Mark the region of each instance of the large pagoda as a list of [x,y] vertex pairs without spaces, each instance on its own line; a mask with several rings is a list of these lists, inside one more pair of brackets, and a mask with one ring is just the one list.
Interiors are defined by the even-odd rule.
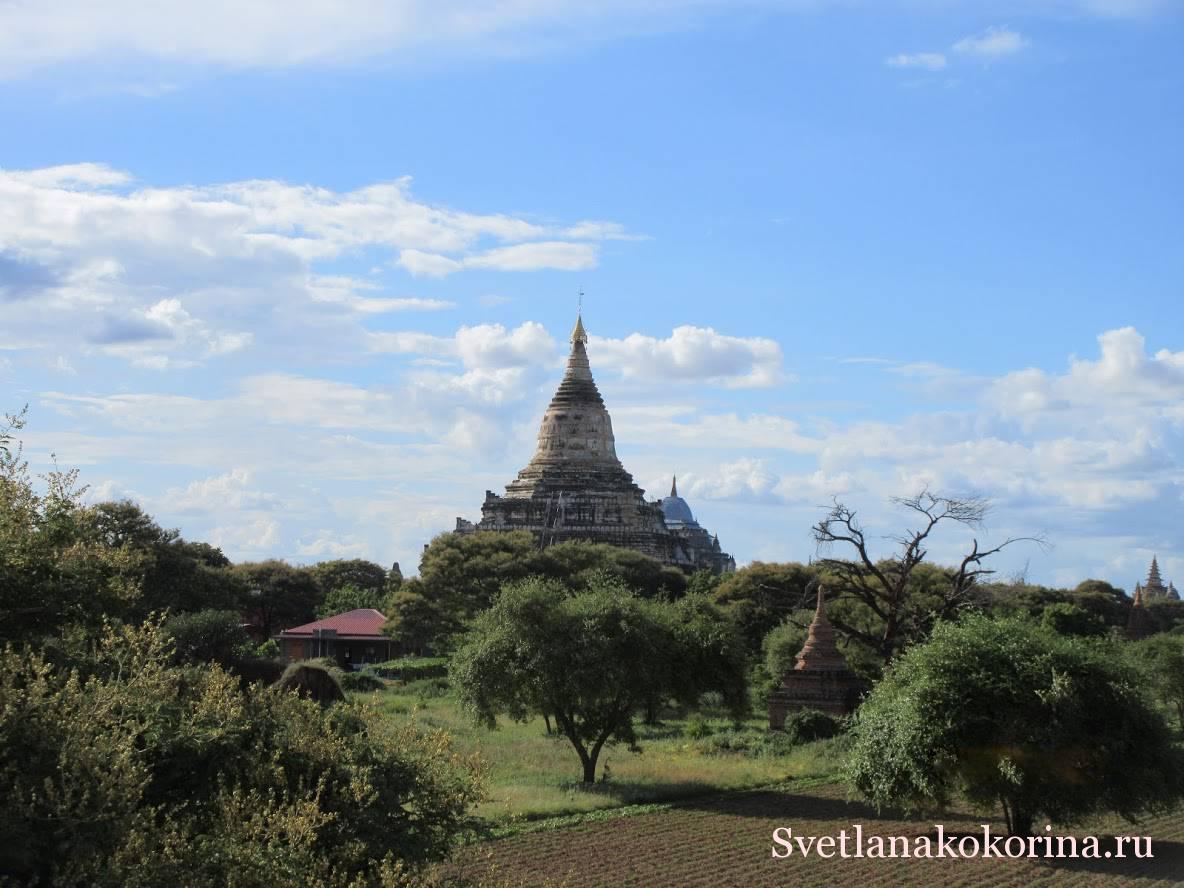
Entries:
[[563,378],[542,419],[534,456],[508,485],[503,496],[487,490],[478,523],[457,518],[456,532],[529,530],[543,547],[576,539],[637,550],[664,563],[688,570],[709,569],[719,573],[734,569],[733,558],[720,550],[718,539],[709,538],[705,530],[695,534],[666,514],[662,502],[650,502],[617,457],[611,419],[592,376],[586,349],[588,338],[579,315],[570,338],[571,348]]

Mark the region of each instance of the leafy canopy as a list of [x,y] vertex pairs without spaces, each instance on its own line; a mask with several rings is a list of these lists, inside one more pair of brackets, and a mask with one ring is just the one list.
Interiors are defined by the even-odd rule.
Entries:
[[929,643],[907,650],[856,713],[849,777],[856,789],[877,804],[919,809],[943,806],[961,791],[975,804],[1001,804],[1012,834],[1027,834],[1038,815],[1066,825],[1098,811],[1113,811],[1130,818],[1144,811],[1170,808],[1184,793],[1184,759],[1164,720],[1142,694],[1138,674],[1127,665],[1115,645],[1089,639],[1066,637],[1029,620],[993,620],[976,614],[957,624],[939,624]]
[[745,707],[745,663],[742,644],[727,620],[707,599],[698,596],[675,603],[640,598],[607,574],[590,583],[585,591],[573,592],[558,581],[535,578],[505,587],[490,609],[477,617],[462,647],[452,657],[449,677],[468,711],[492,729],[499,713],[523,722],[537,713],[552,716],[579,756],[585,782],[594,782],[598,755],[604,746],[615,741],[635,745],[634,717],[639,708],[666,696],[692,706],[705,691],[718,691],[738,715]]

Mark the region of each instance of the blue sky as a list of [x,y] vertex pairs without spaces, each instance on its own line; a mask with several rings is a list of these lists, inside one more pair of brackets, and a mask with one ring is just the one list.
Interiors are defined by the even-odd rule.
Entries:
[[[900,526],[887,499],[920,489],[989,495],[995,505],[984,539],[1045,532],[1053,549],[1011,549],[997,567],[1058,584],[1098,575],[1131,588],[1156,551],[1168,577],[1184,578],[1184,173],[1184,17],[1179,3],[1142,0],[1039,0],[1035,2],[607,2],[589,7],[555,0],[480,4],[360,1],[349,10],[319,2],[91,4],[0,5],[0,389],[7,410],[30,402],[29,456],[81,467],[95,497],[130,496],[188,537],[216,541],[235,559],[367,557],[413,569],[422,544],[460,517],[477,518],[485,489],[500,489],[530,457],[538,419],[558,379],[579,288],[584,288],[590,359],[613,416],[620,456],[645,489],[660,496],[673,473],[700,518],[741,561],[810,558],[809,528],[835,495],[858,508],[874,536]],[[932,557],[951,560],[969,538],[954,530],[934,542]]]

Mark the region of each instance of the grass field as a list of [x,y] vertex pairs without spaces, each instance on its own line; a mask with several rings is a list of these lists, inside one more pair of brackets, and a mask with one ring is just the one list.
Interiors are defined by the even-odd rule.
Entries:
[[[819,777],[833,773],[834,763],[824,742],[793,749],[788,755],[712,754],[703,752],[704,741],[692,738],[691,723],[682,718],[664,716],[660,726],[639,726],[640,754],[619,746],[607,748],[600,758],[609,778],[586,788],[580,781],[580,766],[575,751],[563,736],[547,735],[541,718],[523,725],[502,719],[494,732],[474,724],[450,696],[424,696],[415,691],[395,687],[369,696],[390,718],[424,727],[445,729],[454,735],[456,748],[463,753],[478,753],[488,766],[490,798],[477,809],[477,815],[502,825],[510,822],[697,796],[719,790],[763,786],[790,778]],[[723,717],[694,722],[699,731],[727,735],[733,725]],[[740,733],[756,737],[765,734],[764,720],[751,719]]]
[[[954,812],[938,819],[918,820],[884,814],[848,797],[845,788],[835,782],[839,752],[835,740],[797,746],[783,754],[722,753],[713,749],[713,740],[738,735],[727,718],[685,719],[667,713],[658,727],[639,726],[642,753],[612,747],[601,757],[611,777],[588,789],[580,783],[577,757],[565,738],[547,735],[541,719],[522,725],[502,720],[494,732],[473,724],[448,694],[433,693],[431,683],[419,683],[421,689],[392,687],[369,696],[391,719],[449,731],[461,753],[478,753],[487,765],[490,797],[477,811],[497,838],[462,847],[435,873],[447,882],[458,875],[480,885],[557,886],[773,886],[880,888],[900,886],[1035,886],[1184,886],[1184,812],[1133,825],[1107,818],[1064,833],[1099,836],[1104,850],[1113,835],[1151,836],[1154,858],[1147,860],[906,859],[772,858],[772,831],[787,826],[798,836],[836,836],[862,823],[865,836],[932,836],[937,822],[949,833],[980,836],[985,822],[1000,836],[1006,831],[997,813]],[[743,740],[766,737],[763,720],[750,719],[738,734]]]
[[708,886],[712,888],[770,886],[884,888],[903,886],[1000,886],[1006,888],[1037,886],[1163,886],[1184,884],[1184,814],[1155,818],[1136,826],[1108,819],[1071,831],[1077,835],[1151,835],[1153,859],[1051,861],[1006,859],[822,859],[818,857],[773,859],[771,835],[774,827],[791,827],[796,835],[834,836],[858,823],[867,835],[910,836],[932,835],[937,821],[949,832],[981,836],[981,823],[990,822],[994,831],[1003,832],[1003,823],[961,812],[935,820],[918,821],[881,816],[862,803],[846,801],[844,790],[835,784],[798,789],[791,783],[779,788],[717,794],[679,802],[666,810],[577,824],[564,828],[523,834],[462,849],[444,872],[509,885],[538,886]]

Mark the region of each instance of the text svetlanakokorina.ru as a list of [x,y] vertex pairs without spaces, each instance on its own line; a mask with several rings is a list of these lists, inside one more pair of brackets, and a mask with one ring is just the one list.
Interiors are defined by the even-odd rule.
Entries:
[[1153,857],[1151,837],[1142,836],[1121,836],[1109,837],[1058,835],[1051,834],[1051,826],[1046,826],[1042,835],[1020,836],[993,833],[989,824],[981,824],[982,835],[962,832],[947,834],[943,826],[937,823],[934,835],[904,836],[865,835],[861,824],[853,824],[850,832],[844,828],[836,835],[795,835],[792,827],[779,827],[773,830],[772,857],[777,859],[818,857],[823,859],[842,858],[970,858],[1115,859],[1131,858],[1146,859]]

